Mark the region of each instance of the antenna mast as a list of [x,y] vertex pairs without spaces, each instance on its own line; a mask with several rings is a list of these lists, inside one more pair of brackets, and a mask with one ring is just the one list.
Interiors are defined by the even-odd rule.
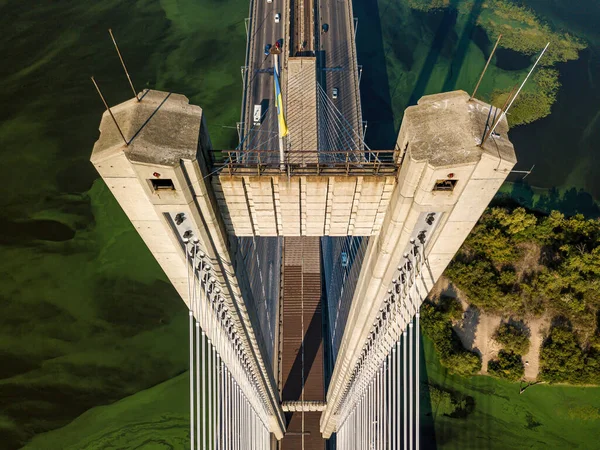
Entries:
[[129,144],[125,137],[114,116],[105,99],[100,90],[100,89],[93,76],[92,75],[91,79],[95,87],[105,106],[116,126],[126,146]]
[[509,104],[505,111],[504,110],[498,120],[489,131],[487,135],[484,139],[480,145],[482,147],[487,139],[494,131],[497,126],[500,122],[506,115],[508,111],[511,107],[517,97],[539,62],[547,49],[550,43],[549,41],[544,48],[531,69],[521,85],[512,99]]
[[492,51],[489,56],[485,66],[482,72],[474,90],[472,94],[469,99],[470,102],[474,97],[479,87],[485,73],[500,41],[502,37],[502,34],[500,34],[494,46]]
[[112,39],[114,45],[117,52],[122,65],[128,80],[134,95],[137,101],[139,102],[141,101],[137,94],[137,93],[133,85],[132,81],[125,64],[116,41],[112,32],[112,29],[108,29],[109,33]]

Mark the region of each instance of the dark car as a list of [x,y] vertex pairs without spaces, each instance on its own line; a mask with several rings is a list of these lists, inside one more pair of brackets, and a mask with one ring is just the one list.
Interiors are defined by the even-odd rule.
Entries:
[[265,47],[265,51],[264,52],[265,56],[268,56],[270,52],[270,50],[272,46],[271,44],[267,44]]
[[326,23],[325,22],[322,26],[323,33],[324,32],[328,32],[329,28],[329,25]]

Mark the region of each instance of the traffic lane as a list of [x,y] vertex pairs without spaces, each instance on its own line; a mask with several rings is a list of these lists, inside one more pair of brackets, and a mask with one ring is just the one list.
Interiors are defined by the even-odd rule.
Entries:
[[[260,63],[255,70],[252,77],[252,91],[250,108],[246,122],[248,130],[254,135],[248,137],[247,148],[257,148],[257,143],[263,141],[262,136],[265,131],[273,130],[273,124],[271,108],[274,104],[274,99],[273,76],[269,73],[261,73],[255,71],[268,68],[272,68],[272,56],[264,57],[264,51],[260,58]],[[262,112],[263,116],[260,126],[254,126],[253,110],[255,105],[261,105],[263,108]]]
[[[257,75],[255,71],[265,68],[265,62],[264,49],[266,44],[274,41],[274,37],[278,31],[274,22],[274,15],[281,6],[282,0],[278,0],[272,3],[267,3],[266,0],[257,0],[255,9],[256,19],[256,24],[251,37],[253,50],[252,55],[252,60],[249,65],[250,77],[247,86],[251,94],[251,98],[256,95],[256,90],[255,83]],[[252,122],[253,110],[254,103],[246,108],[246,115],[245,122],[248,124]]]
[[330,45],[330,67],[342,67],[342,72],[328,72],[327,76],[328,82],[333,84],[330,88],[338,87],[338,97],[336,105],[353,129],[360,133],[359,104],[360,99],[356,85],[355,72],[357,69],[351,56],[353,33],[353,29],[348,30],[346,21],[342,20],[348,12],[347,10],[340,12],[341,8],[338,11],[340,23],[344,25],[338,27],[334,30],[330,27],[330,32],[335,32],[335,41],[338,45]]
[[[346,2],[338,0],[323,0],[320,5],[320,28],[322,49],[333,52],[339,47],[345,47],[345,42],[347,38],[345,14],[347,15]],[[326,22],[329,26],[328,32],[323,32],[322,27]]]
[[[277,136],[278,134],[273,75],[270,73],[257,73],[254,79],[252,100],[254,105],[262,105],[262,115],[261,125],[254,126],[253,117],[249,117],[250,124],[248,140],[246,149],[259,149],[276,150],[278,147]],[[272,67],[273,63],[273,58],[270,54],[268,57],[264,57],[263,67]]]
[[[278,125],[276,111],[276,104],[273,73],[259,73],[260,82],[257,91],[256,104],[263,104],[266,110],[263,111],[264,118],[260,126],[261,130],[260,149],[277,150],[278,146],[277,138],[278,132]],[[269,27],[269,32],[264,34],[263,47],[263,68],[268,68],[273,69],[275,60],[273,55],[264,56],[264,45],[270,44],[274,46],[276,41],[283,38],[283,13],[278,7],[283,1],[279,0],[271,11],[272,19],[272,23]],[[274,19],[275,13],[279,13],[282,17],[279,23],[275,23]]]
[[[259,0],[260,5],[257,9],[258,24],[257,29],[253,35],[254,43],[253,68],[249,84],[252,102],[248,106],[245,119],[246,127],[255,136],[248,136],[248,143],[247,148],[263,147],[265,140],[265,132],[270,133],[276,132],[276,123],[273,112],[268,110],[273,109],[275,100],[272,74],[256,72],[258,70],[273,69],[273,57],[264,55],[265,44],[275,45],[275,41],[282,38],[283,30],[283,11],[281,11],[282,0],[278,0],[270,4]],[[254,130],[253,113],[254,105],[266,103],[267,107],[263,112],[263,119],[259,130]],[[276,13],[280,13],[282,17],[279,23],[275,23],[274,18]],[[275,148],[269,143],[269,147]]]
[[[356,94],[353,70],[357,70],[353,66],[351,55],[351,40],[353,36],[353,29],[348,30],[346,17],[348,13],[348,5],[346,1],[332,0],[324,0],[321,7],[321,28],[320,35],[321,47],[324,51],[326,66],[330,68],[338,67],[342,68],[342,72],[326,72],[324,87],[328,97],[344,117],[338,119],[344,124],[344,128],[352,127],[353,131],[344,135],[330,131],[335,136],[329,136],[329,141],[335,143],[339,150],[359,147],[358,143],[361,130],[358,117],[358,103],[359,99]],[[338,89],[338,98],[334,100],[332,96],[333,87]],[[329,27],[328,32],[322,32],[322,23],[327,23]]]
[[[268,4],[263,0],[259,0],[261,6],[257,12],[258,16],[257,29],[252,37],[255,41],[254,53],[255,67],[261,64],[264,56],[265,45],[269,44],[274,45],[277,40],[283,38],[283,31],[284,13],[282,9],[283,0],[278,0]],[[274,17],[278,12],[281,16],[280,23],[275,23]]]
[[[339,145],[338,150],[356,150],[361,147],[359,143],[361,130],[357,123],[357,100],[354,94],[353,83],[348,74],[349,68],[342,72],[331,72],[327,74],[328,83],[327,95],[335,107],[334,111],[330,113],[335,115],[339,125],[339,129],[344,131],[344,135],[341,133],[335,133],[336,139]],[[338,92],[338,99],[333,99],[332,94],[333,88],[337,88]]]

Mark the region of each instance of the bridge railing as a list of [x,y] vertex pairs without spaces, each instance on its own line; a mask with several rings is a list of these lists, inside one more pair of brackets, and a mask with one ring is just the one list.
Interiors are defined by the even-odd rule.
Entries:
[[[396,173],[398,166],[393,160],[393,151],[377,151],[370,150],[368,159],[356,158],[356,151],[292,151],[286,152],[285,168],[288,175],[355,175],[388,176]],[[256,150],[245,152],[237,150],[227,150],[214,153],[214,163],[220,173],[227,173],[231,175],[263,175],[276,173],[281,173],[278,150]]]
[[404,255],[404,263],[398,267],[398,276],[393,279],[382,306],[344,392],[337,410],[338,450],[362,448],[400,448],[400,443],[404,443],[404,449],[419,449],[419,308],[424,296],[419,287],[423,279],[422,272],[427,264],[422,246],[413,243],[412,250]]

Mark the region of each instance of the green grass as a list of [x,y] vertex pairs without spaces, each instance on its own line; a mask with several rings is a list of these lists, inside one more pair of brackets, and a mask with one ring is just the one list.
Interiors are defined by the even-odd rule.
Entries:
[[[451,375],[440,365],[430,340],[423,337],[423,350],[427,361],[422,383],[427,382],[472,398],[474,402],[474,408],[466,417],[454,418],[434,414],[433,427],[434,433],[422,439],[430,446],[434,441],[438,449],[545,449],[554,448],[587,449],[597,448],[600,441],[600,387],[580,387],[541,385],[530,386],[523,394],[519,394],[519,383],[512,383],[485,376],[477,376],[466,378]],[[422,419],[426,424],[431,425],[431,417]],[[423,402],[427,405],[428,399],[424,397]]]

